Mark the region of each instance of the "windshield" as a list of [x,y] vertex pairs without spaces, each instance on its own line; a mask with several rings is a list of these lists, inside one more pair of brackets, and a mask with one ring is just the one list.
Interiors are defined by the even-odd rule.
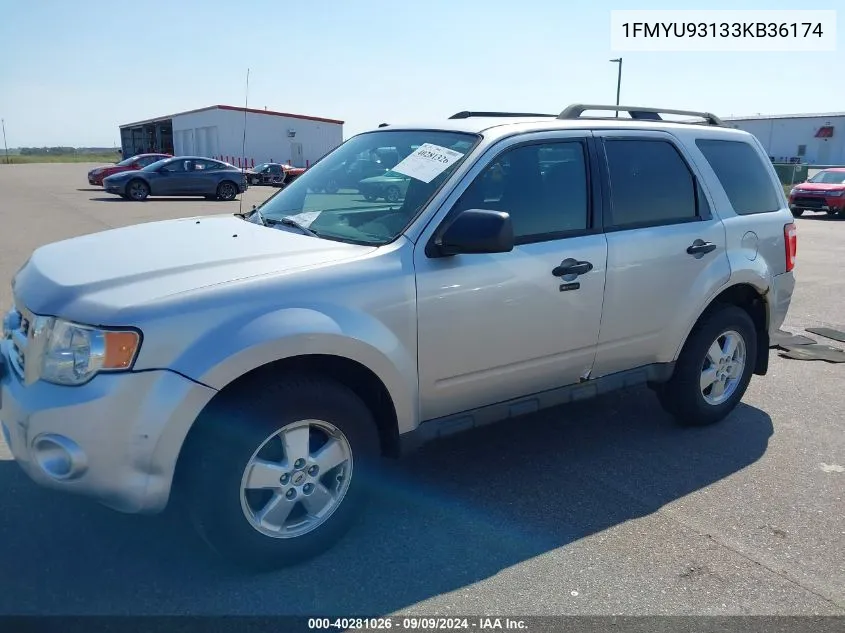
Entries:
[[150,164],[142,169],[142,171],[154,171],[160,168],[164,164],[173,159],[167,158],[166,159],[162,159]]
[[[362,134],[347,141],[307,170],[286,188],[261,205],[261,214],[268,224],[277,225],[280,220],[289,217],[321,238],[371,245],[385,244],[394,240],[418,214],[437,190],[450,176],[477,142],[479,137],[471,134],[441,131],[412,130],[408,131],[379,131]],[[361,155],[383,153],[388,147],[397,159],[389,172],[385,163],[360,159]],[[380,185],[364,181],[375,176],[388,176],[404,180]]]
[[134,157],[127,158],[117,163],[117,166],[129,166],[135,163],[137,159],[137,156],[132,156]]
[[845,184],[845,171],[820,171],[811,178],[810,178],[808,182],[816,183],[835,184]]

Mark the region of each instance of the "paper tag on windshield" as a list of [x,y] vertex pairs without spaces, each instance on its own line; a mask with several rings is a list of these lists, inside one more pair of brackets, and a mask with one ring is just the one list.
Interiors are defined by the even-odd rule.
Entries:
[[309,227],[312,222],[321,214],[321,211],[311,211],[307,212],[303,212],[295,215],[288,216],[288,217],[304,227]]
[[433,144],[425,143],[395,166],[392,170],[423,182],[429,183],[458,160],[463,157],[462,153]]

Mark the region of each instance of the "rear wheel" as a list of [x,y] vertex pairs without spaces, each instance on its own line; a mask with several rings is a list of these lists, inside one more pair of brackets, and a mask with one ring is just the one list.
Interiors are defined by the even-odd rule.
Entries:
[[214,407],[214,413],[205,416],[187,448],[186,494],[195,528],[213,550],[240,565],[261,569],[273,569],[306,560],[328,549],[344,535],[360,511],[366,496],[367,480],[379,456],[379,438],[371,412],[351,390],[333,381],[316,378],[279,380],[276,385],[229,400],[228,404]]
[[736,306],[724,306],[711,311],[695,326],[683,348],[670,381],[657,386],[656,392],[664,409],[675,417],[679,424],[690,426],[703,426],[719,422],[732,411],[744,395],[751,378],[757,353],[757,340],[755,326],[747,312]]
[[217,198],[224,201],[231,201],[237,196],[237,188],[235,184],[229,181],[225,181],[220,183],[217,189]]

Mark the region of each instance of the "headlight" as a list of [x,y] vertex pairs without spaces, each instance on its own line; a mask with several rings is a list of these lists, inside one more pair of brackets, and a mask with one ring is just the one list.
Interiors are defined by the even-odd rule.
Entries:
[[838,197],[843,195],[844,193],[845,195],[845,190],[839,190],[837,191],[829,191],[824,194],[827,196]]
[[78,385],[86,382],[101,371],[123,371],[131,368],[137,354],[140,343],[140,336],[138,332],[130,330],[103,330],[77,324],[60,319],[51,319],[46,336],[40,375],[43,380],[62,385]]
[[792,188],[789,193],[790,196],[795,194],[796,190],[796,188]]

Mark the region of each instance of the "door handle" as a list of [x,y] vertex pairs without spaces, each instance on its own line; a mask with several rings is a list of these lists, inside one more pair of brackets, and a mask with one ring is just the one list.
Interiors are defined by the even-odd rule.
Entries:
[[579,261],[572,258],[567,258],[561,262],[561,264],[553,269],[552,274],[557,277],[561,277],[571,275],[582,275],[587,273],[593,269],[593,265],[589,262],[585,261]]
[[701,255],[712,252],[717,248],[716,244],[710,242],[706,242],[700,239],[696,239],[686,250],[687,253],[691,255]]

